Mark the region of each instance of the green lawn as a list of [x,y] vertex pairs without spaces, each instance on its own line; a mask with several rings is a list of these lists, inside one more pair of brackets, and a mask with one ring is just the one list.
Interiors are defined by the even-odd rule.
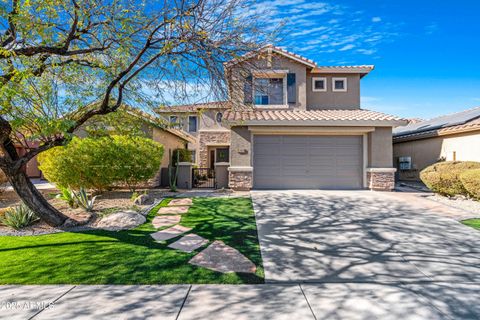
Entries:
[[171,242],[157,243],[148,235],[155,230],[150,222],[160,206],[165,206],[169,200],[165,200],[147,216],[147,223],[133,230],[117,232],[103,231],[93,231],[74,233],[70,232],[46,235],[20,237],[0,236],[0,284],[162,284],[195,283],[223,283],[234,284],[263,282],[263,270],[254,214],[250,198],[195,198],[193,204],[188,213],[182,216],[181,225],[194,228],[190,231],[210,240],[221,240],[240,251],[257,265],[257,274],[224,274],[187,264],[196,253],[187,254],[166,247]]
[[473,228],[480,230],[480,219],[476,218],[478,219],[469,219],[461,221],[461,223],[462,223]]

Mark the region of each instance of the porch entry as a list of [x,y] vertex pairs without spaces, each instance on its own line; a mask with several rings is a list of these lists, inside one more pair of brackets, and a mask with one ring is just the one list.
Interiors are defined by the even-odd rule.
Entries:
[[[216,174],[215,164],[222,162],[229,162],[229,146],[220,146],[218,147],[209,147],[208,156],[208,168],[192,168],[192,184],[193,188],[212,188],[217,189],[218,185]],[[225,187],[221,185],[220,187]],[[222,184],[222,182],[219,183]]]
[[229,162],[229,147],[227,146],[225,147],[211,147],[209,153],[209,166],[210,170],[215,168],[215,163],[224,162]]

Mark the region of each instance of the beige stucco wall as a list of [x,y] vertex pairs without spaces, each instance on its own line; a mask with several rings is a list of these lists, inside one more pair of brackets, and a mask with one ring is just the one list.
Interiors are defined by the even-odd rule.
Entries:
[[480,162],[480,131],[476,131],[445,136],[434,137],[425,139],[395,143],[393,146],[393,160],[396,167],[398,164],[398,158],[404,156],[410,156],[412,160],[412,171],[399,171],[399,178],[405,180],[419,180],[419,172],[426,167],[436,162],[441,158],[448,160],[453,160],[453,154],[455,151],[455,160],[460,161],[476,161]]
[[186,142],[174,135],[166,131],[162,130],[158,128],[153,128],[153,134],[152,138],[153,140],[162,144],[164,148],[164,151],[161,164],[161,167],[164,168],[168,167],[169,161],[170,156],[174,149],[180,148],[184,148]]
[[[307,72],[307,104],[309,110],[324,109],[360,109],[360,74],[320,74]],[[332,91],[332,78],[347,78],[347,91],[345,92]],[[314,92],[312,80],[315,77],[322,77],[326,78],[326,92]]]
[[303,110],[306,110],[307,105],[306,90],[306,66],[293,60],[287,58],[276,54],[272,54],[271,65],[268,65],[268,61],[264,55],[260,58],[253,58],[236,65],[230,69],[229,90],[229,95],[234,105],[242,105],[244,102],[244,88],[245,78],[253,72],[261,70],[286,70],[290,73],[295,73],[296,87],[296,103],[288,106],[291,108],[295,108]]
[[393,167],[392,158],[392,127],[376,127],[374,131],[368,134],[368,167],[373,168],[389,168]]
[[232,127],[231,133],[230,156],[230,165],[233,167],[248,167],[253,166],[251,162],[253,149],[251,143],[251,134],[247,126],[240,126],[238,127]]
[[[203,165],[207,160],[201,161],[202,155],[200,151],[201,147],[199,137],[200,139],[200,132],[205,132],[207,131],[223,133],[221,132],[229,131],[229,127],[226,126],[224,121],[218,123],[216,120],[216,116],[218,112],[224,113],[226,109],[221,109],[217,109],[201,110],[197,112],[179,112],[175,113],[163,112],[158,116],[168,123],[170,115],[174,115],[178,117],[180,124],[181,124],[180,129],[186,132],[190,135],[196,138],[196,141],[188,143],[187,148],[190,150],[195,150],[196,156],[196,164]],[[188,132],[188,120],[189,116],[198,116],[197,128],[197,132]],[[230,143],[228,141],[227,145]]]

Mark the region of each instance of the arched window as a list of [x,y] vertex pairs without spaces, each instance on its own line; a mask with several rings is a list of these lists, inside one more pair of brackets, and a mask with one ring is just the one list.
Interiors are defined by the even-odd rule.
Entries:
[[221,123],[222,122],[223,114],[220,112],[219,111],[216,115],[216,121],[217,123]]

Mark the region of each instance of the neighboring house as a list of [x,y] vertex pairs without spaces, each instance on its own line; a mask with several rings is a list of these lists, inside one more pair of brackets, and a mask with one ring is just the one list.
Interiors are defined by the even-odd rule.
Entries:
[[[29,178],[41,178],[43,173],[39,170],[37,157],[35,157],[29,161],[24,167],[24,169]],[[15,146],[16,150],[20,157],[21,156],[22,156],[28,152],[31,148],[34,148],[38,146],[38,142],[32,141],[26,141],[22,144],[24,145],[16,144]]]
[[188,145],[195,153],[198,166],[211,168],[217,162],[229,162],[229,186],[234,189],[303,189],[307,188],[324,189],[354,189],[367,188],[379,190],[391,190],[394,186],[394,169],[392,161],[392,128],[407,123],[404,119],[360,108],[360,80],[373,70],[373,66],[318,66],[315,62],[269,44],[258,51],[249,53],[225,64],[225,75],[228,83],[229,101],[164,108],[157,111],[160,116],[195,136],[197,141]]
[[406,126],[395,128],[393,136],[393,153],[395,165],[398,169],[398,178],[401,180],[413,180],[418,181],[420,171],[426,167],[434,163],[442,160],[451,161],[476,161],[480,162],[480,107],[439,117],[430,120],[413,123]]

